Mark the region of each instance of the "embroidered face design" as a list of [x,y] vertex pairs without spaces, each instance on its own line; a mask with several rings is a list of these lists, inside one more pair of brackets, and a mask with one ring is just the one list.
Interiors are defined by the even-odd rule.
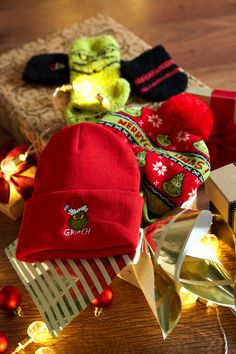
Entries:
[[144,167],[146,164],[146,159],[147,153],[148,152],[143,151],[139,152],[136,156],[136,158],[138,162],[138,166],[140,167]]
[[162,134],[158,134],[156,138],[158,143],[163,146],[169,146],[171,143],[170,137],[168,135]]
[[102,35],[95,37],[83,37],[79,38],[73,42],[70,52],[69,60],[69,64],[72,74],[90,74],[97,73],[109,67],[120,67],[120,51],[117,43],[113,37],[109,35]]
[[64,209],[65,212],[70,216],[67,222],[67,225],[73,230],[83,230],[86,226],[88,222],[88,217],[87,215],[88,207],[85,205],[78,207],[78,199],[76,198],[72,198],[74,199],[69,200],[66,205]]
[[178,173],[180,174],[175,175],[172,179],[168,180],[163,183],[163,189],[166,193],[172,197],[180,197],[182,193],[182,185],[184,178],[184,174],[182,173]]

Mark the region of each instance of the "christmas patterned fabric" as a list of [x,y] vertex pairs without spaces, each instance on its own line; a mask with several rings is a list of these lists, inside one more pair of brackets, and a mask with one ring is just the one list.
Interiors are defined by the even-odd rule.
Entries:
[[[129,142],[136,156],[141,175],[141,188],[145,202],[143,212],[144,221],[150,223],[171,209],[181,205],[191,197],[195,195],[197,189],[206,179],[210,172],[209,156],[207,147],[203,139],[208,135],[213,123],[211,112],[203,102],[188,94],[182,94],[174,97],[164,103],[156,110],[146,107],[131,107],[125,111],[113,113],[105,115],[99,123],[109,127],[127,142]],[[196,117],[192,113],[187,115],[181,114],[182,107],[188,108],[190,100],[191,102],[191,112],[196,111]],[[199,126],[204,119],[207,127],[203,132]],[[181,110],[174,105],[175,102],[181,103]],[[169,110],[171,104],[174,106],[175,114]],[[183,101],[186,101],[187,105],[182,105]]]

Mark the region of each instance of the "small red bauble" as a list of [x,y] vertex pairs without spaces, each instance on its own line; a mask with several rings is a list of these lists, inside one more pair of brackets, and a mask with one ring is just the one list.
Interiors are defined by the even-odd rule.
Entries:
[[21,302],[21,297],[22,299],[21,293],[16,287],[12,286],[4,286],[0,291],[0,309],[7,312],[12,312],[16,310],[19,306]]
[[112,286],[107,286],[101,294],[91,302],[93,305],[99,308],[102,308],[107,306],[112,302],[113,296],[113,291],[111,287]]
[[4,353],[7,348],[8,344],[7,338],[4,332],[0,331],[0,353]]

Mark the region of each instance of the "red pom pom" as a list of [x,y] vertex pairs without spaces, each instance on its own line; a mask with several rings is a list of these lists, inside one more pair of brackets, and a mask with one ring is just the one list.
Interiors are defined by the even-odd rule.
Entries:
[[197,97],[187,93],[182,93],[184,94],[179,94],[172,97],[162,104],[160,106],[157,111],[158,115],[163,119],[167,120],[168,124],[170,128],[170,133],[176,130],[183,129],[189,133],[193,134],[198,136],[204,140],[207,140],[209,137],[213,128],[213,116],[211,111],[209,107],[202,100]]

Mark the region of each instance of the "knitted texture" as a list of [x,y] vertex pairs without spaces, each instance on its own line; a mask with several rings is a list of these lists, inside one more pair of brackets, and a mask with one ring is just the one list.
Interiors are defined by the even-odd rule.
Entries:
[[133,252],[136,248],[139,241],[139,229],[141,220],[143,200],[139,193],[140,181],[140,175],[136,160],[131,148],[105,127],[87,123],[82,123],[64,128],[54,135],[42,153],[40,157],[35,178],[35,191],[31,199],[26,202],[17,248],[16,255],[19,260],[28,262],[41,261],[53,258],[87,258],[102,257]]
[[72,88],[70,98],[70,102],[66,111],[66,115],[69,124],[82,121],[84,116],[95,116],[95,113],[100,113],[117,110],[123,108],[128,99],[130,92],[130,86],[127,80],[120,77],[120,51],[119,46],[115,39],[109,35],[102,35],[94,37],[80,37],[73,42],[69,52],[69,57],[70,77]]
[[[201,132],[198,126],[203,122],[211,127],[213,118],[209,108],[203,103],[203,110],[201,115],[201,106],[196,98],[188,94],[175,96],[175,100],[179,100],[181,103],[185,97],[187,103],[191,97],[192,97],[191,104],[195,115],[198,109],[199,124],[195,126],[195,122],[192,126],[183,114],[181,122],[181,116],[176,108],[177,117],[176,122],[173,115],[171,121],[168,114],[163,114],[171,111],[172,102],[172,98],[161,105],[159,109],[155,110],[146,107],[131,108],[125,112],[119,112],[105,115],[99,123],[109,127],[125,141],[129,141],[131,147],[137,159],[142,179],[141,189],[143,190],[145,202],[144,217],[145,221],[151,222],[151,220],[164,214],[169,210],[180,205],[191,197],[195,195],[197,189],[206,179],[210,172],[209,156],[207,147],[202,138],[207,136],[207,132]],[[188,111],[188,104],[185,109]],[[188,115],[189,120],[192,116]]]
[[187,93],[182,94],[178,95],[172,97],[166,102],[160,105],[158,109],[158,115],[161,117],[165,117],[165,125],[169,133],[178,129],[182,127],[188,132],[198,136],[205,141],[209,138],[210,135],[213,130],[213,121],[214,121],[211,109],[199,98]]
[[187,75],[181,70],[170,56],[163,46],[160,45],[146,51],[132,60],[128,61],[123,61],[121,66],[122,74],[130,83],[134,91],[135,91],[144,98],[150,101],[162,102],[172,96],[182,92],[187,88]]
[[29,83],[35,84],[50,85],[60,85],[69,82],[69,74],[68,55],[61,53],[55,53],[50,54],[46,54],[36,55],[31,58],[27,63],[24,69],[23,76],[23,80]]

